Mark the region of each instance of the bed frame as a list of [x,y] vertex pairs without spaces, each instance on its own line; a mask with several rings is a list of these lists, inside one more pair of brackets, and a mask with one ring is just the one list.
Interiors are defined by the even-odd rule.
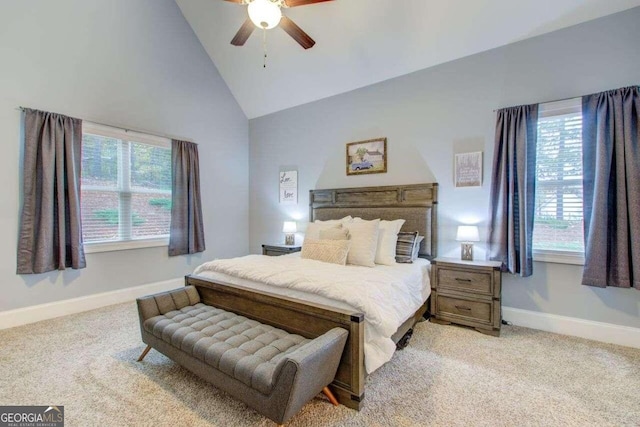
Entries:
[[[342,327],[350,332],[334,382],[330,386],[338,401],[348,407],[359,410],[363,406],[365,377],[364,356],[364,314],[340,309],[222,283],[217,283],[197,276],[185,276],[185,284],[194,286],[198,289],[203,303],[221,308],[309,338],[314,338],[335,327]],[[382,219],[391,220],[402,218],[406,220],[401,231],[416,231],[425,236],[419,252],[420,257],[434,259],[437,251],[437,215],[438,183],[413,185],[311,190],[309,197],[309,221],[341,218],[348,215],[365,219]],[[401,325],[392,337],[400,349],[406,344],[414,326],[426,312],[429,301]]]

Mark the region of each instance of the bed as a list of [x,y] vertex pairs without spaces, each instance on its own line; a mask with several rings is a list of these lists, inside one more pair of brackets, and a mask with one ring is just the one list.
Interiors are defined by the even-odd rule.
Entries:
[[[198,275],[186,276],[186,284],[197,286],[206,304],[214,305],[307,337],[313,338],[336,326],[346,328],[350,333],[336,377],[331,387],[340,402],[350,408],[361,409],[364,397],[364,382],[367,370],[365,364],[364,352],[366,346],[369,360],[374,360],[371,341],[372,325],[368,326],[365,340],[365,317],[358,301],[350,300],[351,304],[340,303],[330,299],[331,295],[316,297],[301,292],[288,290],[286,295],[276,287],[270,285],[267,273],[262,283],[218,272],[208,274],[199,268]],[[425,237],[419,250],[419,257],[429,260],[436,256],[437,242],[437,183],[410,185],[336,189],[311,190],[309,198],[310,210],[309,215],[310,221],[336,219],[349,215],[366,219],[406,219],[401,231],[417,231]],[[412,328],[424,314],[429,304],[413,301],[412,305],[405,305],[402,321],[390,338],[401,346],[410,336]],[[270,268],[263,256],[255,255],[241,258],[257,272]],[[286,269],[298,262],[294,260],[300,254],[294,254],[268,260],[272,264],[279,264],[281,269]],[[409,265],[406,270],[421,271],[424,278],[427,262],[420,259],[414,266]],[[425,300],[430,289],[427,285],[418,291]],[[370,310],[367,322],[376,321]],[[386,324],[386,334],[392,332]],[[404,267],[398,266],[398,271],[402,273]],[[380,361],[376,360],[375,367],[381,365]],[[406,312],[408,306],[414,312]]]

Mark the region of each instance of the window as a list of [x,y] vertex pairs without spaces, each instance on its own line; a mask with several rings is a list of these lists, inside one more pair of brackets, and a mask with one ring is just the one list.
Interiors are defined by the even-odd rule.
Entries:
[[534,258],[542,261],[582,263],[584,253],[583,230],[582,157],[582,119],[580,98],[541,105],[539,114],[538,129],[535,206],[533,240]]
[[168,238],[171,215],[171,153],[170,140],[159,137],[83,122],[81,200],[83,236],[87,252],[164,245],[168,244]]

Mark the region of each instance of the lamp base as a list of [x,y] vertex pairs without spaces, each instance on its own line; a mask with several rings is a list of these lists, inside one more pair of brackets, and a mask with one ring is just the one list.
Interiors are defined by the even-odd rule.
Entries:
[[285,245],[294,245],[295,243],[295,234],[293,233],[288,233],[286,234],[285,235]]
[[462,243],[461,246],[461,259],[464,260],[469,261],[473,261],[473,243]]

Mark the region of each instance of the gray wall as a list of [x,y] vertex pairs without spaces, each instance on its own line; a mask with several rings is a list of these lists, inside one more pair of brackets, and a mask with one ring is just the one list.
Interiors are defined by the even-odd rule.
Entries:
[[[248,121],[173,0],[40,0],[20,1],[0,1],[0,141],[4,150],[0,160],[0,176],[3,182],[0,209],[0,311],[129,287],[183,276],[205,259],[246,254],[248,238]],[[87,269],[30,276],[15,275],[20,191],[20,115],[16,106],[24,106],[76,116],[114,125],[190,138],[199,144],[203,203],[207,251],[202,255],[168,258],[166,247],[87,254]]]
[[[493,152],[494,108],[573,97],[639,83],[640,57],[640,7],[625,12],[472,56],[354,91],[259,118],[250,120],[250,250],[258,253],[261,243],[282,241],[281,222],[290,217],[308,219],[308,189],[403,184],[437,181],[440,185],[440,256],[459,256],[459,245],[454,239],[458,223],[477,222],[481,225],[481,238],[486,238],[490,172]],[[580,286],[582,268],[578,266],[536,262],[534,275],[527,279],[505,276],[503,296],[505,306],[636,327],[640,327],[640,291],[613,288],[597,289]],[[345,142],[388,136],[388,173],[350,177],[345,176]],[[453,156],[455,152],[484,151],[484,185],[479,189],[457,189],[453,187]],[[292,207],[278,206],[278,169],[284,165],[297,167],[299,171],[299,205]],[[485,257],[484,244],[479,244],[477,256]]]

